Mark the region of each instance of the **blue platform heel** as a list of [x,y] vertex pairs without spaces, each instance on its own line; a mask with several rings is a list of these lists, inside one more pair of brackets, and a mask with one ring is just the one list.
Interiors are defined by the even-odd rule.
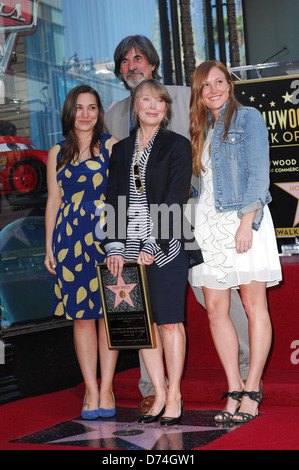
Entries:
[[84,410],[84,406],[86,405],[86,393],[84,396],[83,402],[83,406],[81,411],[81,415],[82,419],[87,420],[94,420],[100,417],[100,408],[99,408],[95,410]]
[[103,408],[99,408],[99,417],[102,418],[110,418],[114,416],[115,416],[116,412],[115,402],[115,398],[113,392],[112,393],[114,403],[114,407],[109,409]]

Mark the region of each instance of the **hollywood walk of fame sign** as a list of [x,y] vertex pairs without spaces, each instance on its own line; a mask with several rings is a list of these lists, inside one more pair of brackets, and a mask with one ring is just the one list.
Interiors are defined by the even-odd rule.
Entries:
[[299,76],[284,76],[235,82],[235,94],[237,98],[243,105],[255,107],[261,112],[265,120],[268,130],[270,150],[270,189],[272,200],[269,206],[273,220],[279,251],[282,244],[291,244],[295,243],[295,237],[299,237]]
[[109,348],[114,349],[123,349],[152,348],[156,346],[152,318],[145,267],[140,265],[135,262],[127,262],[124,266],[123,271],[121,276],[113,276],[107,268],[106,262],[97,264],[100,289],[102,300]]

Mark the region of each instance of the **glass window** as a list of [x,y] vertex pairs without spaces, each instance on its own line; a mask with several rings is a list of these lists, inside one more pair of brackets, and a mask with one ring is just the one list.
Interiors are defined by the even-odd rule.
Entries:
[[0,247],[1,258],[0,272],[1,327],[7,327],[38,318],[48,317],[50,313],[53,278],[44,268],[45,240],[44,214],[46,201],[46,171],[47,153],[51,146],[62,140],[60,114],[66,94],[72,87],[82,83],[88,83],[99,91],[105,111],[113,103],[127,96],[128,92],[114,75],[113,52],[120,40],[129,35],[142,34],[151,39],[159,53],[161,52],[158,0],[40,0],[8,0],[0,3],[0,209],[1,216]]
[[[231,64],[229,45],[228,7],[226,2],[222,2],[222,7],[220,2],[213,0],[190,0],[194,42],[194,48],[197,65],[204,60],[211,59],[222,60],[220,50],[223,46],[226,61],[228,68]],[[242,0],[235,0],[235,17],[231,19],[235,22],[236,26],[240,60],[240,65],[245,65],[245,50],[242,3]],[[217,3],[219,8],[217,11]]]

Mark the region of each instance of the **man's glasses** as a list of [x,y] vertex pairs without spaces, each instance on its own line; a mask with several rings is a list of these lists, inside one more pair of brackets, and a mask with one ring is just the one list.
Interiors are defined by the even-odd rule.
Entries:
[[133,168],[134,173],[134,177],[135,185],[136,189],[142,194],[144,190],[143,188],[143,184],[141,178],[140,172],[139,165],[136,163]]

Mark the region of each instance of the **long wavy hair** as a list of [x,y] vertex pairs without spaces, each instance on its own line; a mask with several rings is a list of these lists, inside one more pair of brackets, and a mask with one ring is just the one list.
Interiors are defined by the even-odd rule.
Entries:
[[208,109],[202,99],[202,89],[211,69],[215,67],[224,73],[227,81],[230,85],[229,94],[229,104],[224,115],[224,120],[225,132],[223,138],[223,142],[227,136],[232,118],[238,107],[241,106],[234,96],[234,85],[228,70],[221,62],[214,60],[209,60],[200,64],[196,69],[193,75],[191,83],[190,116],[190,129],[192,153],[193,165],[193,173],[198,176],[204,169],[202,163],[202,155],[205,137],[206,128],[208,124]]
[[79,155],[79,140],[74,129],[76,116],[76,107],[78,96],[83,93],[89,93],[95,96],[99,112],[98,119],[93,129],[93,133],[90,145],[90,153],[92,158],[95,158],[94,152],[96,147],[100,147],[101,135],[104,129],[103,120],[104,122],[104,112],[100,97],[96,90],[88,85],[80,85],[73,88],[67,95],[64,102],[61,119],[62,125],[62,133],[65,138],[65,142],[62,148],[61,156],[57,165],[57,171],[63,166],[71,162],[74,158],[74,157]]

